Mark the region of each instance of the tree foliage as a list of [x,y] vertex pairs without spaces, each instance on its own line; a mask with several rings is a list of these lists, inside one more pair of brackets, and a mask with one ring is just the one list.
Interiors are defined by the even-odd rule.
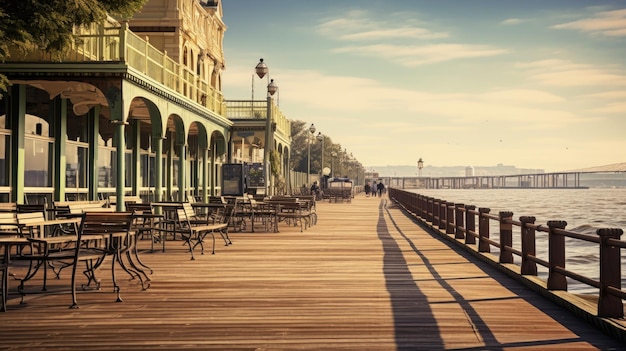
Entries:
[[[332,161],[331,152],[341,153],[343,148],[340,144],[335,144],[330,137],[324,135],[324,144],[316,139],[317,134],[312,136],[309,131],[309,125],[307,122],[296,120],[298,121],[291,121],[291,136],[292,138],[290,158],[291,161],[290,168],[296,171],[306,173],[308,165],[308,153],[309,151],[307,142],[310,142],[310,170],[312,174],[320,174],[323,167],[330,167]],[[324,155],[324,164],[322,164],[322,144]]]
[[[31,48],[35,48],[45,50],[54,55],[59,55],[72,43],[72,30],[75,25],[83,25],[105,20],[107,14],[124,18],[129,17],[142,8],[146,0],[49,0],[45,1],[37,0],[8,0],[0,2],[0,62],[4,62],[10,58],[9,47],[17,47],[25,51]],[[6,89],[7,81],[5,76],[0,75],[0,89]]]

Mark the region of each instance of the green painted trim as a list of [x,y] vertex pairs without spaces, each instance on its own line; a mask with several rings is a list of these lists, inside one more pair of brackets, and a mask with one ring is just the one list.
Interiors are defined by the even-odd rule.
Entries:
[[88,113],[88,138],[89,142],[88,159],[88,196],[89,200],[98,200],[98,151],[99,129],[99,124],[100,104],[92,108]]
[[125,209],[124,197],[125,193],[125,145],[124,124],[119,123],[115,125],[114,132],[115,134],[114,141],[116,149],[116,180],[117,178],[116,187],[116,211],[124,211]]
[[52,117],[55,127],[53,130],[53,136],[55,141],[54,146],[54,155],[56,156],[54,159],[54,177],[53,182],[54,192],[53,196],[55,201],[65,201],[66,185],[66,178],[65,174],[66,166],[66,153],[67,131],[67,100],[56,96],[51,103]]
[[179,164],[178,183],[179,187],[178,196],[179,201],[184,201],[186,200],[185,196],[187,188],[186,183],[186,164],[187,159],[185,150],[186,148],[186,144],[182,143],[176,146],[180,147],[179,152]]
[[163,149],[163,139],[160,137],[153,139],[154,148],[155,152],[155,199],[157,202],[162,201],[163,181],[162,173],[163,171],[162,163],[163,161],[162,157]]
[[141,135],[140,120],[133,120],[131,129],[132,133],[130,137],[129,143],[131,144],[132,152],[131,161],[132,159],[132,169],[131,186],[133,195],[139,195],[140,184],[141,182],[140,161],[141,163],[140,154],[140,147],[141,149],[140,140]]
[[11,174],[10,179],[12,180],[11,193],[11,202],[15,202],[20,204],[24,203],[25,153],[24,147],[25,143],[25,126],[26,104],[26,86],[21,84],[12,85],[10,99],[11,99],[10,108],[7,114],[12,122],[11,127],[12,136],[11,139]]
[[208,189],[209,189],[208,185],[209,177],[207,171],[208,173],[208,166],[207,168],[208,160],[208,154],[209,150],[205,148],[203,149],[202,150],[202,155],[201,159],[202,169],[203,180],[202,185],[202,201],[204,202],[208,202]]

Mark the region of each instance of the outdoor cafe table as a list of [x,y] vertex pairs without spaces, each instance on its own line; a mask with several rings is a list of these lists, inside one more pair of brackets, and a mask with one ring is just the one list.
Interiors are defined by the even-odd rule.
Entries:
[[[157,214],[162,216],[162,220],[159,223],[159,227],[154,229],[159,231],[162,244],[162,252],[165,252],[166,233],[172,233],[175,239],[176,235],[176,228],[175,224],[176,218],[176,211],[180,208],[182,208],[182,202],[151,202],[151,206],[157,209]],[[171,224],[172,228],[170,230],[166,227]]]

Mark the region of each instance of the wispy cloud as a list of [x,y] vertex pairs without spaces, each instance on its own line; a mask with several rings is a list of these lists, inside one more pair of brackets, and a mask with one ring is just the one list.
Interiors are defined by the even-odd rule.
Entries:
[[606,11],[594,13],[592,17],[555,25],[550,28],[556,29],[568,29],[611,37],[622,37],[626,36],[626,9],[619,9],[621,10]]
[[622,100],[626,101],[626,90],[617,90],[615,91],[610,91],[591,94],[589,94],[581,96],[581,98],[595,99],[604,100]]
[[379,40],[382,39],[414,39],[425,40],[446,38],[450,36],[448,32],[432,31],[429,29],[415,26],[414,21],[394,22],[389,22],[369,19],[364,12],[350,12],[344,17],[327,20],[317,26],[317,33],[339,40],[350,41]]
[[[366,57],[379,58],[407,67],[412,67],[423,65],[462,59],[487,57],[505,54],[508,50],[488,45],[457,43],[433,43],[433,41],[450,38],[450,32],[433,30],[427,28],[418,20],[409,17],[402,19],[396,15],[393,20],[377,19],[371,19],[365,11],[353,11],[340,18],[328,19],[316,27],[318,33],[333,39],[348,42],[363,42],[363,45],[348,45],[332,49],[333,53],[349,54]],[[427,41],[423,45],[421,41]]]
[[404,66],[411,67],[460,59],[495,56],[507,53],[507,50],[485,45],[455,44],[409,45],[377,44],[376,45],[354,46],[343,47],[334,49],[333,52],[338,53],[348,53],[370,57],[379,57]]
[[532,79],[546,85],[566,87],[585,86],[626,86],[626,72],[623,68],[611,66],[597,66],[589,64],[578,64],[570,61],[553,59],[554,60],[544,60],[527,63],[521,63],[516,66],[527,70]]
[[423,28],[398,27],[400,28],[395,28],[379,30],[374,30],[344,34],[339,36],[339,39],[350,41],[381,40],[379,39],[436,39],[447,38],[450,34],[443,32],[433,32]]
[[610,103],[604,106],[594,109],[590,110],[595,113],[608,114],[617,114],[622,115],[626,114],[626,102],[618,102],[614,103]]
[[517,25],[525,23],[530,21],[530,19],[514,18],[508,18],[510,19],[503,20],[501,23],[501,24],[506,25]]

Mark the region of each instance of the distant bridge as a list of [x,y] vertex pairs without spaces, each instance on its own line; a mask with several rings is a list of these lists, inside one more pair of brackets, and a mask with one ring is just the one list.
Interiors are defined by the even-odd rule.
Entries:
[[626,169],[619,170],[575,171],[547,173],[507,175],[489,176],[485,175],[479,176],[435,177],[380,177],[390,187],[406,189],[416,188],[439,189],[489,189],[508,188],[513,189],[517,188],[534,189],[542,188],[549,189],[584,189],[589,187],[581,184],[581,178],[592,178],[592,175],[598,175],[607,180],[604,184],[609,184],[617,180],[626,180]]

